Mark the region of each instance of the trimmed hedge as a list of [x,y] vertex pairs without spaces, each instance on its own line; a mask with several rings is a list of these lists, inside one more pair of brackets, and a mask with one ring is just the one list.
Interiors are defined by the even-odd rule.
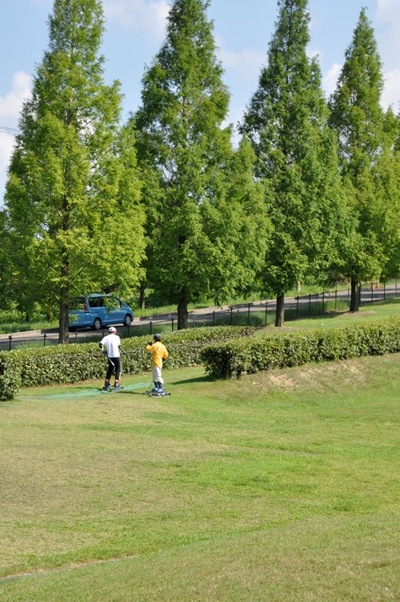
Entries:
[[[0,352],[0,400],[10,400],[18,393],[20,386],[34,386],[75,382],[104,377],[106,369],[106,359],[101,352],[97,343],[84,343],[25,349],[6,352]],[[170,357],[166,367],[175,368],[196,365],[201,363],[200,353],[203,348],[216,341],[225,342],[234,338],[252,336],[255,328],[227,326],[229,327],[213,327],[184,330],[163,335],[163,341],[169,349]],[[148,335],[121,340],[122,369],[124,373],[134,374],[150,369],[150,354],[145,351],[145,347],[151,336]]]
[[276,367],[280,368],[298,366],[311,362],[334,361],[370,355],[381,355],[400,351],[400,318],[391,318],[378,323],[367,323],[329,329],[319,329],[278,335],[264,335],[255,338],[230,341],[223,344],[212,345],[202,350],[201,357],[207,373],[211,376],[217,378],[237,377],[245,373],[252,373]]
[[[238,377],[242,374],[277,368],[298,366],[311,362],[334,361],[369,355],[381,355],[400,351],[400,318],[391,318],[377,323],[360,323],[342,328],[322,329],[254,336],[255,329],[251,327],[209,327],[186,330],[163,335],[163,340],[170,353],[167,368],[176,368],[204,364],[206,372],[214,378]],[[98,343],[85,343],[0,352],[0,400],[10,400],[18,393],[20,386],[34,386],[58,383],[70,383],[103,377],[106,369],[106,360],[99,350]],[[146,336],[121,340],[123,373],[133,374],[150,370],[150,355],[144,349],[151,336]]]
[[21,384],[21,358],[15,354],[2,352],[0,354],[0,401],[9,400],[13,398],[18,392]]

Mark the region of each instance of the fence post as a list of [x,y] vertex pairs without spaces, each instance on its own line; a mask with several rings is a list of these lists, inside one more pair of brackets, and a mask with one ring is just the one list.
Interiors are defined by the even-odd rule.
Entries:
[[43,336],[44,342],[44,346],[46,346],[46,341],[47,335],[45,332]]
[[338,295],[337,289],[335,289],[335,313],[337,310],[337,293]]
[[322,295],[322,314],[326,313],[325,312],[325,294],[323,290]]
[[230,306],[230,325],[233,325],[233,306]]
[[311,312],[312,296],[310,292],[309,297],[309,302],[308,313],[308,317],[311,317]]
[[386,299],[386,282],[384,282],[384,289],[383,293],[384,291],[384,295],[383,297],[385,301]]
[[374,300],[374,287],[372,282],[371,284],[371,302],[375,301]]
[[171,322],[172,332],[174,332],[174,319],[172,316]]
[[268,301],[266,301],[265,317],[265,326],[267,325],[268,319]]
[[249,327],[250,323],[250,309],[251,305],[249,302],[248,307],[248,317],[247,324]]
[[9,351],[13,350],[12,349],[12,337],[13,336],[9,335]]
[[215,325],[215,310],[213,310],[213,318],[212,323],[214,327]]
[[300,297],[298,295],[296,298],[296,316],[298,319],[299,315],[299,301]]
[[150,334],[153,334],[152,321],[151,319],[149,322]]

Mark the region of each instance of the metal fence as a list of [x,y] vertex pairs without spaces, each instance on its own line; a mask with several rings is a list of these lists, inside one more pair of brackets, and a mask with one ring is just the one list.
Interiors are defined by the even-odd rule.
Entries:
[[[274,323],[276,311],[276,299],[257,302],[232,305],[201,310],[195,310],[189,313],[188,328],[194,328],[204,326],[241,325],[263,326]],[[301,295],[285,299],[285,321],[302,318],[319,316],[334,312],[344,312],[350,308],[350,289],[338,289],[333,291],[325,291],[315,294]],[[122,326],[118,327],[118,334],[123,338],[144,335],[151,335],[157,331],[168,332],[177,330],[177,313],[162,315],[157,315],[153,317],[136,320],[128,327]],[[55,330],[37,333],[28,332],[11,335],[1,335],[0,340],[0,350],[9,350],[23,347],[44,346],[58,344],[58,332]],[[400,296],[400,284],[396,280],[390,283],[381,285],[377,282],[364,284],[360,290],[360,306],[376,302],[395,298]],[[91,342],[98,342],[109,330],[103,329],[99,331],[76,331],[70,334],[70,343]]]

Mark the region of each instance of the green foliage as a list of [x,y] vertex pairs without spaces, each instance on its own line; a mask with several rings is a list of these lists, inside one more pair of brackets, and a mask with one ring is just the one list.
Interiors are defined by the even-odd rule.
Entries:
[[[176,303],[178,308],[178,328],[187,327],[188,305],[207,295],[220,300],[252,285],[260,256],[264,254],[266,237],[268,230],[264,204],[264,190],[252,180],[252,152],[246,143],[235,153],[231,140],[231,128],[222,125],[228,111],[229,94],[222,80],[222,67],[217,59],[212,23],[207,19],[206,10],[209,3],[202,0],[174,0],[169,14],[166,40],[143,79],[142,106],[136,114],[138,160],[144,174],[144,200],[146,205],[149,240],[147,267],[147,278],[150,285],[168,303]],[[256,216],[258,221],[249,220]]]
[[12,351],[20,356],[22,368],[21,375],[21,385],[26,386],[34,386],[57,383],[70,383],[91,378],[97,378],[104,374],[104,361],[101,361],[103,357],[97,345],[90,343],[81,345],[75,344],[54,346],[50,347]]
[[21,358],[16,354],[4,352],[0,352],[0,401],[11,400],[18,393],[21,382]]
[[[283,300],[284,294],[306,279],[307,275],[325,270],[339,257],[339,241],[345,220],[343,197],[338,170],[336,145],[331,132],[327,125],[328,111],[322,90],[320,69],[316,60],[308,57],[307,47],[310,38],[308,29],[310,18],[307,8],[308,0],[279,0],[279,17],[275,32],[269,46],[268,64],[262,71],[257,89],[244,116],[241,132],[250,139],[257,157],[255,168],[256,176],[265,182],[268,193],[269,207],[273,230],[261,273],[261,280],[265,290],[270,290]],[[283,325],[283,313],[277,317],[278,325]]]
[[337,87],[331,98],[329,103],[331,111],[330,123],[334,126],[338,134],[339,148],[342,165],[345,173],[349,173],[352,178],[357,178],[357,174],[365,174],[365,161],[369,167],[379,154],[382,142],[383,111],[380,105],[380,99],[383,88],[382,66],[372,26],[368,19],[365,8],[360,11],[359,20],[354,32],[352,41],[345,53],[345,61],[338,82]]
[[[116,82],[109,86],[103,83],[103,58],[99,53],[104,28],[102,6],[100,0],[54,0],[53,11],[49,19],[49,47],[34,76],[32,97],[24,103],[20,121],[20,134],[12,157],[5,199],[7,235],[5,243],[12,259],[6,273],[9,294],[26,311],[30,311],[33,303],[38,300],[45,306],[59,309],[60,341],[68,340],[68,303],[72,297],[90,290],[125,290],[139,283],[144,244],[143,223],[143,210],[139,204],[140,186],[138,181],[132,132],[120,136],[118,130],[121,108],[120,84]],[[110,257],[118,257],[118,261],[110,262]]]
[[396,121],[390,111],[385,115],[380,103],[383,86],[382,66],[372,26],[366,15],[366,9],[362,9],[352,41],[345,54],[345,60],[336,89],[329,102],[331,113],[329,121],[338,138],[340,164],[347,192],[347,201],[353,220],[346,245],[342,251],[342,265],[339,272],[352,280],[352,292],[351,307],[353,312],[358,309],[358,286],[363,280],[384,275],[396,270],[398,265],[399,229],[398,157],[395,150],[395,142],[397,129]]
[[[97,343],[71,344],[12,351],[0,353],[0,400],[12,399],[21,386],[35,386],[59,383],[72,383],[89,379],[95,379],[104,375],[106,368],[105,356],[100,351]],[[167,365],[170,369],[201,364],[200,352],[207,345],[216,341],[224,342],[233,338],[250,336],[255,331],[252,327],[219,327],[199,328],[167,334],[163,337],[163,342],[167,345],[170,355]],[[150,369],[150,355],[144,350],[150,335],[122,340],[121,349],[123,373],[134,374]]]
[[236,377],[246,373],[252,373],[273,368],[280,368],[298,366],[311,362],[335,361],[357,357],[372,355],[381,355],[400,351],[400,319],[394,318],[377,323],[368,323],[339,328],[317,329],[280,335],[282,336],[265,335],[255,338],[238,340],[227,342],[222,345],[215,344],[201,351],[201,358],[209,375],[216,378]]

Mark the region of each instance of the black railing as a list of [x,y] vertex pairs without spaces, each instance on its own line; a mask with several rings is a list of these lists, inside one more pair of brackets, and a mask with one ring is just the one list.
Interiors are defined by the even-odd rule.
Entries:
[[[265,326],[275,321],[276,300],[269,300],[194,311],[190,312],[188,318],[188,328],[204,326],[233,325]],[[350,289],[325,291],[319,293],[293,297],[285,299],[285,320],[289,321],[309,317],[315,317],[329,313],[347,311],[350,306]],[[123,338],[144,335],[151,335],[159,330],[165,332],[177,330],[177,313],[134,320],[130,326],[118,326],[118,334]],[[58,333],[54,331],[35,333],[28,332],[0,337],[0,351],[8,350],[25,347],[54,345],[58,343]],[[380,285],[376,282],[363,285],[360,290],[360,306],[400,296],[397,280],[392,283]],[[99,331],[75,331],[70,333],[69,343],[85,342],[96,342],[108,332],[108,327]]]

